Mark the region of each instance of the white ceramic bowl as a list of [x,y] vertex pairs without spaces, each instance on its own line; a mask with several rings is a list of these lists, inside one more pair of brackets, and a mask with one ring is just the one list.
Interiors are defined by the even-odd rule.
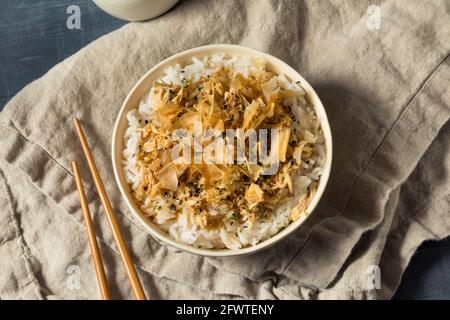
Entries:
[[[112,159],[116,180],[123,197],[134,215],[148,232],[159,241],[188,252],[205,256],[224,257],[245,255],[258,252],[276,243],[296,230],[314,210],[323,194],[329,178],[332,161],[332,136],[326,113],[322,103],[314,90],[306,80],[296,71],[284,62],[268,54],[244,47],[235,45],[221,45],[217,44],[195,48],[174,55],[156,65],[142,77],[127,96],[121,108],[115,124],[112,140]],[[193,56],[199,57],[209,56],[216,53],[224,53],[229,56],[254,57],[262,58],[268,63],[269,69],[277,73],[283,73],[293,81],[301,81],[302,86],[306,91],[320,121],[324,135],[327,153],[327,159],[319,183],[317,191],[308,208],[305,217],[294,222],[272,237],[253,246],[236,250],[224,249],[208,249],[196,248],[187,244],[178,242],[171,238],[145,217],[131,196],[131,189],[126,181],[122,163],[122,153],[124,149],[124,133],[127,127],[127,113],[138,106],[141,99],[149,90],[153,82],[163,76],[166,68],[171,65],[190,62]]]
[[179,0],[94,0],[94,3],[103,10],[109,14],[120,19],[130,21],[144,21],[161,15],[173,7]]

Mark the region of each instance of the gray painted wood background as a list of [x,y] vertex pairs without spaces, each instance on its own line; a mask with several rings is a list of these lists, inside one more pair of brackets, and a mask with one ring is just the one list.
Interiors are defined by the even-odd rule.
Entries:
[[[29,83],[43,75],[53,66],[100,36],[118,28],[126,23],[108,15],[97,8],[91,0],[1,0],[0,12],[0,110],[20,90]],[[438,242],[424,244],[414,257],[404,276],[402,283],[395,298],[402,299],[450,299],[450,239]],[[69,5],[78,5],[81,10],[81,30],[69,30],[66,25],[67,14],[66,10]]]
[[[27,84],[43,75],[53,66],[100,36],[121,26],[126,23],[108,15],[102,11],[90,0],[0,0],[0,51],[1,67],[0,90],[0,109],[21,89]],[[81,13],[81,30],[69,30],[66,25],[66,20],[69,16],[66,11],[69,5],[79,5]]]

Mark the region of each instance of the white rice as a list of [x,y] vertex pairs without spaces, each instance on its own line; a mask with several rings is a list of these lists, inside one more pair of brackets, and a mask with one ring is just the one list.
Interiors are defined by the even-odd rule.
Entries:
[[[290,216],[292,208],[296,205],[311,183],[320,179],[326,158],[326,154],[323,135],[319,129],[321,124],[316,118],[314,111],[305,98],[306,94],[300,84],[291,82],[281,73],[277,78],[279,85],[299,93],[299,97],[292,97],[285,100],[284,104],[290,106],[297,121],[293,125],[296,129],[301,131],[306,140],[315,141],[313,145],[314,155],[307,163],[302,161],[301,175],[292,176],[294,196],[279,204],[272,214],[264,221],[256,221],[252,223],[224,220],[224,226],[219,230],[203,230],[195,223],[193,212],[185,210],[175,218],[164,199],[160,202],[162,208],[155,213],[155,223],[175,240],[198,247],[207,248],[222,248],[237,249],[256,244],[271,237],[290,224]],[[246,77],[258,71],[250,59],[241,57],[226,58],[224,54],[219,54],[199,59],[194,57],[192,63],[183,67],[177,64],[166,69],[165,74],[159,81],[169,84],[181,85],[182,78],[188,79],[193,82],[198,81],[200,77],[209,75],[220,65],[229,66]],[[151,120],[153,109],[152,101],[150,98],[151,88],[149,94],[144,97],[137,108],[127,113],[128,127],[125,133],[125,148],[123,152],[123,166],[127,181],[133,190],[137,189],[140,183],[140,174],[133,156],[142,140],[140,131],[137,129],[144,127],[145,120]],[[151,199],[147,199],[146,203],[142,204],[142,208],[148,207]],[[303,215],[300,219],[307,218]]]

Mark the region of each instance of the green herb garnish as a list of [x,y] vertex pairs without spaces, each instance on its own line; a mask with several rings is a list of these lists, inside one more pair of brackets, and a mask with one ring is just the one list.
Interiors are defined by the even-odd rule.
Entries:
[[191,81],[189,79],[183,78],[181,81],[183,88],[187,88],[191,83]]

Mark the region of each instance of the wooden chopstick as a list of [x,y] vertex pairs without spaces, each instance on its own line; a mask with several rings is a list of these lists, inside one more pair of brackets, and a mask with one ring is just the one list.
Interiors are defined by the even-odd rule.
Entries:
[[75,161],[72,161],[72,168],[75,178],[80,201],[85,223],[86,225],[91,250],[96,273],[97,278],[102,299],[105,300],[110,300],[111,297],[106,277],[103,263],[92,222],[89,209],[87,200],[84,191],[81,178],[77,164]]
[[121,232],[111,205],[104,186],[86,139],[78,119],[76,117],[74,120],[77,133],[79,139],[92,176],[101,202],[103,206],[116,243],[124,265],[135,296],[137,300],[145,300],[146,297],[139,279],[133,264],[129,255],[128,250],[123,239]]

